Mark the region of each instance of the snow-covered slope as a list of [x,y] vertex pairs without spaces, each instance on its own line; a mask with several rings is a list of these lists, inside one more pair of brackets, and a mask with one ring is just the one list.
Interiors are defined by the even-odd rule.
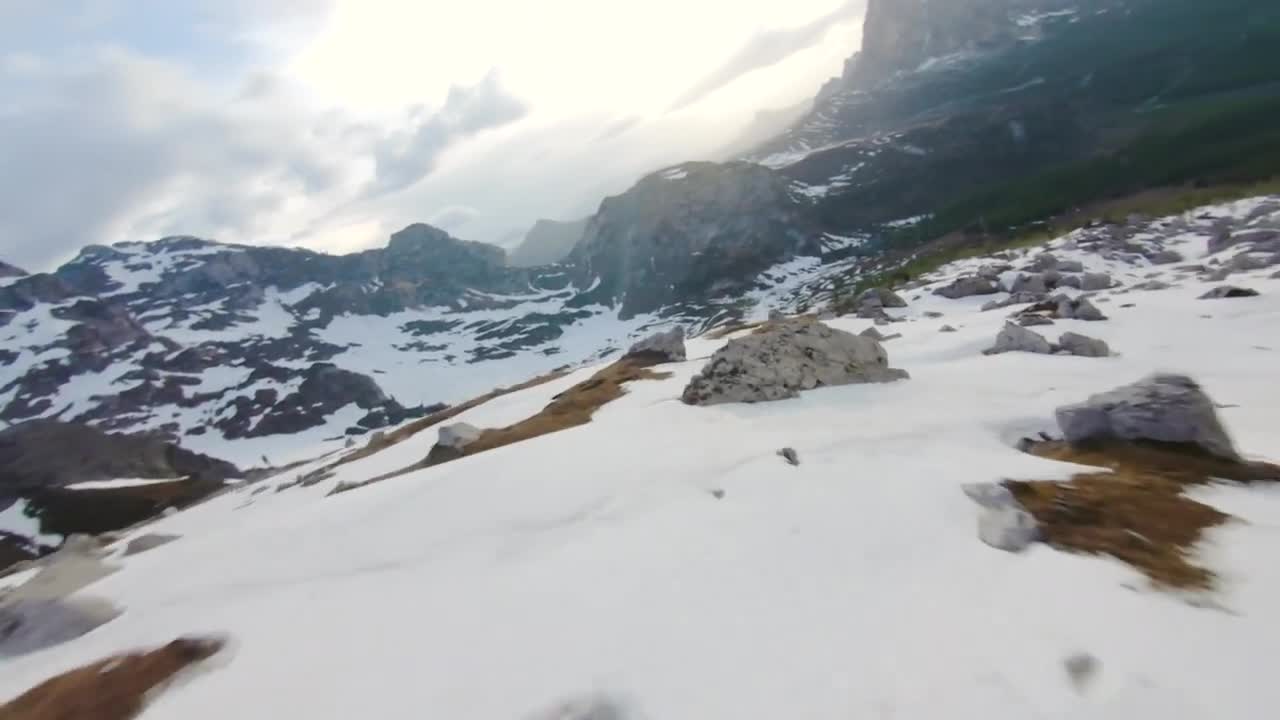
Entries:
[[[1076,468],[1017,452],[1015,439],[1051,427],[1054,408],[1162,369],[1190,373],[1222,404],[1220,415],[1244,452],[1277,461],[1280,283],[1272,269],[1236,271],[1229,281],[1261,292],[1257,298],[1198,300],[1213,283],[1178,264],[1154,266],[1140,256],[1078,249],[1086,230],[1054,243],[1055,255],[1113,275],[1122,285],[1093,296],[1107,322],[1060,320],[1051,332],[1077,331],[1106,340],[1117,355],[1100,359],[1023,354],[983,356],[1010,310],[979,311],[992,296],[947,300],[929,291],[989,261],[981,258],[945,267],[912,293],[886,349],[910,381],[815,390],[796,400],[749,406],[689,407],[678,401],[682,388],[723,340],[691,340],[688,362],[665,367],[671,378],[635,382],[589,424],[327,498],[334,484],[377,476],[421,460],[435,440],[431,430],[340,468],[317,486],[270,490],[334,460],[332,456],[153,524],[149,531],[182,534],[182,540],[124,561],[124,570],[87,588],[126,607],[125,615],[75,642],[5,662],[0,697],[10,696],[63,669],[119,651],[199,631],[228,631],[237,646],[223,667],[162,695],[144,716],[149,720],[277,717],[483,720],[529,717],[562,699],[602,692],[620,697],[637,718],[842,718],[1267,719],[1280,704],[1280,686],[1267,680],[1280,620],[1280,495],[1274,488],[1210,486],[1196,496],[1241,519],[1213,532],[1200,551],[1221,585],[1200,602],[1150,589],[1136,571],[1111,560],[1060,553],[1041,545],[1015,556],[986,547],[975,537],[976,509],[959,488],[967,482],[1067,478]],[[1165,248],[1185,255],[1184,264],[1229,265],[1239,246],[1208,256],[1216,216],[1254,216],[1261,203],[1249,200],[1162,224]],[[495,428],[527,417],[592,371],[588,369],[496,399],[456,419]],[[1083,651],[1102,663],[1095,682],[1080,692],[1068,681],[1063,659]],[[797,449],[802,465],[791,468],[774,455],[784,445]],[[861,332],[871,321],[840,318],[832,326]],[[1164,290],[1131,289],[1153,279],[1176,285]],[[1024,265],[1040,248],[1016,253],[1007,261]]]

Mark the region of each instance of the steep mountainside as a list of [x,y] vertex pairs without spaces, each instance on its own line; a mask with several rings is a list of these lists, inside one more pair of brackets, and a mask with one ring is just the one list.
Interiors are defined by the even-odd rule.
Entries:
[[571,222],[562,222],[550,220],[538,220],[525,237],[522,243],[508,254],[508,263],[515,267],[534,267],[559,263],[567,257],[582,238],[590,218],[585,218]]

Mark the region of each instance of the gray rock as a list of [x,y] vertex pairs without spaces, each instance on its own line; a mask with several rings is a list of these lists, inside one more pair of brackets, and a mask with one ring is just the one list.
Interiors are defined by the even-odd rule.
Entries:
[[792,448],[788,447],[780,449],[777,454],[785,460],[789,464],[793,466],[798,466],[800,463],[797,452]]
[[1003,273],[1012,269],[1012,266],[1006,263],[999,263],[997,264],[984,264],[978,269],[977,274],[979,277],[994,281],[998,280]]
[[685,333],[683,326],[677,326],[664,332],[658,332],[632,345],[625,357],[652,356],[662,358],[663,362],[682,362],[686,360]]
[[120,609],[103,599],[83,596],[61,598],[27,599],[5,602],[0,608],[0,657],[12,657],[45,649],[80,637],[116,618],[122,613]]
[[479,439],[483,432],[481,429],[467,423],[460,422],[441,427],[439,431],[437,445],[446,448],[459,451]]
[[1088,298],[1081,298],[1072,303],[1072,308],[1071,317],[1075,319],[1087,321],[1103,321],[1108,319]]
[[1033,313],[1019,315],[1017,319],[1020,326],[1025,327],[1051,325],[1055,324],[1054,320],[1044,315]]
[[1252,297],[1257,296],[1261,293],[1253,289],[1231,286],[1219,286],[1200,296],[1200,299],[1222,299]]
[[528,717],[527,720],[628,720],[636,716],[627,710],[626,706],[616,699],[603,696],[588,696],[564,701]]
[[707,405],[741,402],[763,402],[797,397],[800,391],[822,387],[861,383],[883,383],[909,378],[905,371],[889,368],[887,353],[877,341],[831,328],[821,323],[805,320],[794,320],[766,327],[749,336],[733,339],[713,355],[700,374],[694,377],[683,392],[682,400],[689,405]]
[[1257,254],[1245,252],[1235,256],[1227,263],[1227,267],[1236,272],[1245,272],[1263,269],[1270,267],[1275,263],[1274,258],[1270,256],[1262,256]]
[[1172,284],[1159,280],[1151,280],[1138,284],[1131,287],[1132,290],[1139,290],[1156,291],[1168,289],[1174,287]]
[[1058,342],[1059,347],[1063,350],[1072,355],[1083,357],[1107,357],[1111,354],[1108,344],[1101,340],[1070,332],[1062,334]]
[[1181,262],[1185,259],[1183,255],[1176,251],[1168,249],[1163,249],[1152,252],[1146,256],[1153,265],[1166,265]]
[[1060,262],[1056,256],[1051,253],[1045,252],[1035,257],[1028,268],[1034,271],[1044,271],[1058,268]]
[[1045,293],[1022,291],[1010,294],[1007,298],[996,301],[991,301],[983,305],[981,309],[982,312],[1013,306],[1013,305],[1037,303],[1043,301],[1046,297]]
[[975,276],[964,276],[953,280],[949,285],[933,290],[934,294],[950,299],[957,299],[970,296],[996,294],[999,290],[998,286],[992,280]]
[[923,313],[923,316],[927,318],[934,319],[944,317],[944,313],[933,311],[927,311]]
[[1074,275],[1064,275],[1060,277],[1056,285],[1058,287],[1069,287],[1077,289],[1081,289],[1082,285],[1082,280],[1080,276],[1072,274]]
[[1113,286],[1114,282],[1110,275],[1106,273],[1084,273],[1081,278],[1081,289],[1085,291],[1094,291],[1107,289]]
[[1044,275],[1040,274],[1020,274],[1013,283],[1010,291],[1015,294],[1024,293],[1029,293],[1037,295],[1044,295],[1048,290],[1048,286]]
[[998,335],[994,346],[984,351],[984,354],[989,355],[1001,354],[1009,352],[1026,352],[1040,354],[1048,354],[1052,352],[1052,347],[1047,339],[1035,332],[1013,323],[1007,323]]
[[1084,271],[1084,264],[1080,261],[1060,261],[1055,269],[1057,272],[1064,273],[1080,273]]
[[1087,653],[1076,653],[1064,659],[1064,668],[1073,686],[1077,692],[1084,692],[1100,670],[1102,664],[1095,657]]
[[950,325],[943,325],[939,331],[945,333],[951,333],[958,332],[956,328]]
[[180,535],[156,533],[146,533],[130,541],[127,545],[123,554],[126,557],[139,554],[157,548],[175,541],[181,538]]
[[991,547],[1010,552],[1019,552],[1040,539],[1039,528],[1033,516],[1018,502],[1007,488],[998,484],[976,484],[964,486],[963,491],[980,506],[978,525],[979,538]]
[[907,307],[907,302],[900,296],[891,290],[884,288],[870,288],[859,295],[857,302],[859,306],[870,304],[886,308],[902,308]]
[[1280,237],[1280,230],[1264,228],[1242,230],[1234,233],[1227,229],[1218,231],[1210,240],[1208,248],[1210,253],[1214,254],[1233,246],[1243,244],[1249,244],[1255,247],[1268,247]]
[[1140,440],[1193,444],[1214,455],[1233,460],[1240,459],[1217,416],[1214,403],[1196,382],[1186,375],[1156,374],[1138,382],[1090,397],[1086,402],[1057,408],[1057,421],[1067,441],[1073,443],[1104,439]]

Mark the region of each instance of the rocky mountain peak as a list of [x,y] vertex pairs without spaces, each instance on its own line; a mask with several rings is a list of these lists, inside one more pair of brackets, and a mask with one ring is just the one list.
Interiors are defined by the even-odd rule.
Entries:
[[1,261],[0,262],[0,278],[21,277],[28,274],[25,270]]

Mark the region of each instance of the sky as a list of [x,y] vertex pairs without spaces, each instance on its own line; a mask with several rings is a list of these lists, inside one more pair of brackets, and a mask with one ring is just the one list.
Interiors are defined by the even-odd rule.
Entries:
[[304,246],[334,254],[384,245],[390,233],[415,221],[435,224],[462,238],[511,245],[539,218],[568,220],[592,214],[604,197],[624,191],[645,173],[686,160],[711,159],[740,139],[756,113],[795,106],[811,97],[859,46],[864,0],[466,0],[0,0],[0,235],[0,259],[35,272],[50,269],[90,244],[146,240],[181,234],[239,243]]

